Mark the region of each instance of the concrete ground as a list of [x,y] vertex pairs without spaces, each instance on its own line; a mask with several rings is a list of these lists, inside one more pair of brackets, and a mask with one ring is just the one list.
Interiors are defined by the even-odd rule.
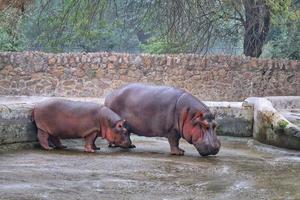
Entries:
[[251,138],[238,138],[222,137],[222,148],[217,156],[201,157],[193,146],[182,140],[180,145],[186,152],[185,156],[169,156],[169,146],[166,140],[162,138],[148,138],[133,136],[132,141],[138,148],[130,150],[115,148],[108,148],[105,140],[97,139],[98,145],[102,149],[93,154],[83,152],[83,140],[64,140],[63,143],[67,145],[69,149],[46,151],[38,148],[25,150],[13,151],[0,154],[0,199],[26,199],[30,200],[39,199],[152,199],[234,199],[240,200],[253,199],[300,199],[300,152],[283,150],[256,144]]

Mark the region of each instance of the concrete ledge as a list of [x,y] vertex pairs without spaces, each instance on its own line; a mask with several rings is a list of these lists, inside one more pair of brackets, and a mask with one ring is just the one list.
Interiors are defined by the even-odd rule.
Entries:
[[241,102],[211,102],[205,101],[207,102],[203,102],[210,107],[211,111],[215,113],[216,115],[216,120],[218,124],[217,130],[217,134],[220,135],[228,136],[245,137],[252,137],[253,129],[252,131],[253,123],[253,107],[248,105],[243,105],[243,103]]
[[299,127],[300,127],[300,96],[288,96],[282,97],[278,96],[274,96],[272,97],[266,97],[272,104],[275,109],[285,118],[290,122],[295,125]]
[[0,104],[0,144],[7,144],[16,143],[29,142],[36,141],[36,129],[34,125],[31,120],[31,113],[33,106],[34,105],[26,104]]
[[[254,115],[253,138],[263,143],[285,148],[300,150],[300,128],[296,125],[287,120],[283,115],[274,108],[272,103],[269,99],[265,98],[250,97],[245,100],[245,105],[250,105],[254,106]],[[271,99],[277,103],[275,103],[277,107],[283,108],[283,102],[287,103],[286,107],[291,106],[286,99],[285,101],[280,97],[280,102],[276,102],[276,99]],[[292,106],[296,106],[296,101],[293,100]]]
[[[51,98],[61,98],[59,97],[37,97],[15,96],[2,96],[0,99],[0,145],[11,144],[34,142],[37,141],[36,134],[36,128],[34,124],[31,120],[31,111],[35,104],[41,101]],[[251,106],[243,106],[241,102],[204,102],[210,107],[212,111],[216,113],[216,119],[219,125],[217,132],[218,135],[238,136],[242,137],[245,136],[252,136],[253,110]],[[66,99],[94,102],[104,104],[104,98],[63,98]]]
[[300,96],[270,96],[265,98],[267,99],[271,102],[273,107],[277,110],[288,109],[290,110],[295,109],[300,109]]

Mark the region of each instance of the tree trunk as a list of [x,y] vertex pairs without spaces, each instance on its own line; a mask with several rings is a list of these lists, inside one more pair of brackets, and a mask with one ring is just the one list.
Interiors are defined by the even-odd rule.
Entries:
[[15,8],[21,11],[22,12],[26,11],[25,10],[25,7],[28,5],[32,4],[35,2],[32,0],[0,0],[0,11],[7,9],[5,8],[11,7]]
[[148,39],[150,38],[150,34],[145,33],[144,30],[140,29],[138,30],[136,30],[136,34],[138,39],[142,44],[146,44]]
[[270,13],[269,9],[264,0],[243,0],[243,3],[245,11],[245,20],[243,25],[245,30],[244,37],[244,43],[243,45],[244,51],[245,56],[258,57],[260,56],[262,52],[262,48],[266,39],[266,37],[269,31],[270,21]]

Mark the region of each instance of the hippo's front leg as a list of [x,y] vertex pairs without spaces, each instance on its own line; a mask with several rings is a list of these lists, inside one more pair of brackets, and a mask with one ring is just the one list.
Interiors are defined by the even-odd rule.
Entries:
[[93,148],[95,150],[100,150],[100,147],[97,147],[95,143],[96,140],[98,136],[98,132],[93,141],[92,149]]
[[94,145],[95,139],[97,136],[97,132],[94,132],[90,134],[85,137],[85,152],[89,152],[91,153],[95,152],[94,148],[96,147],[95,143]]
[[171,154],[174,155],[184,155],[184,151],[185,152],[183,149],[179,148],[179,139],[181,138],[179,134],[177,133],[171,133],[168,137],[169,145],[170,143]]

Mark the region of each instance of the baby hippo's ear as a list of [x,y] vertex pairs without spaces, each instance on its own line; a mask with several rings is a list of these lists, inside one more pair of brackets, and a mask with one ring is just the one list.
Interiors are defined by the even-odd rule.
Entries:
[[120,130],[124,128],[126,120],[124,119],[117,121],[116,125],[115,126],[116,128]]

